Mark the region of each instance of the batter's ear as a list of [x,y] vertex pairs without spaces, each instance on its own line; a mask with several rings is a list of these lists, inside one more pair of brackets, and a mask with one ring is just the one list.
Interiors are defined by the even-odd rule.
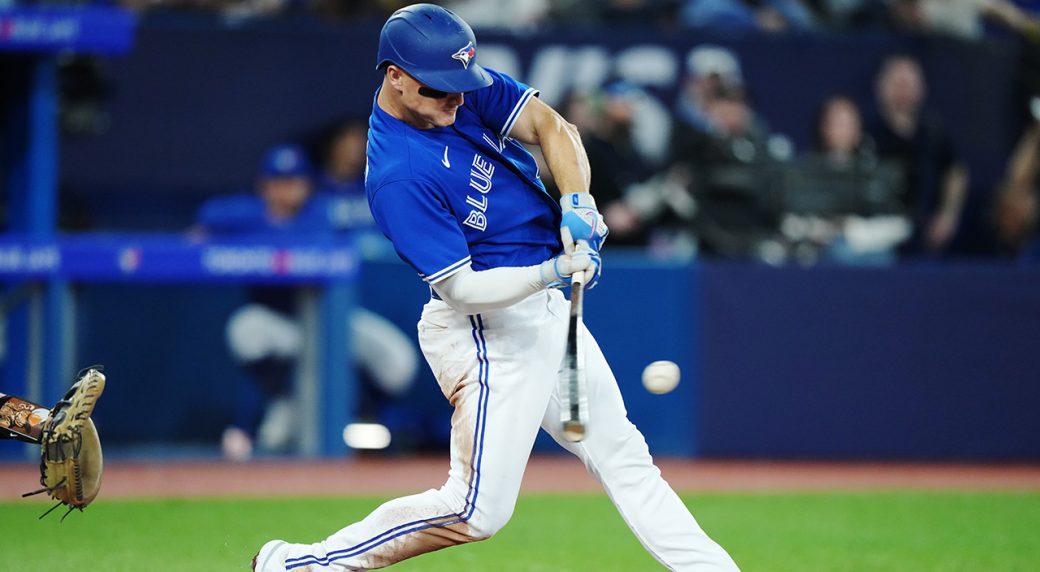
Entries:
[[390,64],[384,69],[385,75],[391,86],[399,91],[403,91],[404,74],[403,70],[392,64]]

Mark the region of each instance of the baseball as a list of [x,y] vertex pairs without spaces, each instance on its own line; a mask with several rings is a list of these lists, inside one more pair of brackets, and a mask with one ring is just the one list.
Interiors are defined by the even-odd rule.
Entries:
[[643,370],[642,377],[642,381],[645,388],[650,392],[656,394],[664,394],[673,390],[677,385],[680,379],[680,370],[677,364],[671,361],[665,360],[652,362]]

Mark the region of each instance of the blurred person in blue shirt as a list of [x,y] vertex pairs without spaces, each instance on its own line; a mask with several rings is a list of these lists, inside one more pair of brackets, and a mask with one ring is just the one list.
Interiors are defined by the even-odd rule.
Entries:
[[776,33],[805,32],[812,31],[815,25],[811,11],[799,0],[686,0],[680,10],[680,19],[687,28],[708,28],[732,32],[753,32]]
[[[298,291],[295,286],[252,286],[248,292],[249,302],[234,312],[227,323],[226,334],[231,353],[256,386],[243,389],[232,426],[226,429],[222,438],[222,451],[229,459],[244,460],[253,456],[254,442],[265,452],[287,452],[295,445],[295,420],[298,414],[292,396],[292,379],[296,363],[303,350],[303,334],[297,316]],[[196,233],[202,236],[225,239],[248,239],[308,241],[333,240],[344,228],[343,220],[337,217],[335,197],[329,192],[314,192],[314,172],[306,153],[298,145],[284,144],[272,147],[263,157],[256,179],[255,192],[211,198],[198,211]],[[358,366],[362,388],[360,417],[376,417],[380,402],[405,394],[410,387],[417,369],[418,359],[411,340],[389,321],[367,310],[356,308],[348,315],[352,357]]]
[[317,176],[317,187],[320,193],[327,195],[333,203],[332,215],[334,224],[345,229],[378,231],[368,203],[364,185],[364,176],[366,165],[367,123],[359,120],[347,120],[335,126],[324,142],[321,172]]
[[195,219],[201,230],[208,236],[226,238],[230,237],[239,238],[254,235],[267,236],[273,234],[297,237],[302,233],[309,238],[333,236],[334,228],[328,198],[312,193],[312,168],[304,151],[296,145],[282,144],[274,147],[265,154],[258,172],[254,191],[211,198],[202,205]]

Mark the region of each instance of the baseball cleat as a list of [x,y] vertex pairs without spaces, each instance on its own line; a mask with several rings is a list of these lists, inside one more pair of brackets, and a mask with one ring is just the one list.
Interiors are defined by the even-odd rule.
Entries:
[[[269,572],[267,566],[278,562],[275,556],[287,543],[281,540],[272,540],[264,544],[253,558],[251,562],[251,569],[255,572]],[[284,566],[279,566],[276,570],[280,571],[284,570]],[[284,563],[284,557],[281,562]]]

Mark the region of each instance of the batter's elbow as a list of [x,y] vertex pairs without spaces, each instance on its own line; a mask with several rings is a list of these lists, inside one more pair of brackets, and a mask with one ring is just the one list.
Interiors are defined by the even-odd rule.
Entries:
[[577,126],[561,116],[557,115],[558,126],[558,130],[566,133],[569,137],[580,141],[580,133]]

